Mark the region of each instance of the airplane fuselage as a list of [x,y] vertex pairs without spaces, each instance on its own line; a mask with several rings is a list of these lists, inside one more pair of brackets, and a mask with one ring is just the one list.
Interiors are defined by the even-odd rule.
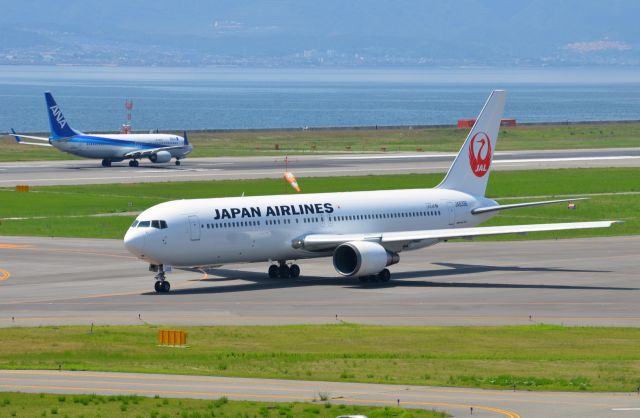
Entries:
[[[227,198],[177,200],[156,205],[140,214],[125,236],[126,247],[139,257],[152,264],[167,264],[190,267],[242,262],[256,262],[272,260],[291,260],[329,256],[332,251],[309,251],[292,245],[296,239],[311,234],[367,234],[418,230],[472,227],[490,218],[492,214],[472,215],[471,210],[477,207],[497,204],[493,201],[453,190],[431,189],[406,189],[375,191]],[[385,246],[391,253],[433,245],[439,240],[424,240],[403,247]]]
[[83,134],[59,140],[51,138],[49,143],[56,148],[64,152],[87,158],[91,158],[108,159],[112,161],[120,161],[126,158],[125,154],[133,151],[166,147],[184,146],[181,148],[170,149],[166,151],[171,154],[171,158],[184,158],[187,154],[191,152],[191,146],[185,143],[184,138],[180,136],[167,134],[114,134],[102,135]]

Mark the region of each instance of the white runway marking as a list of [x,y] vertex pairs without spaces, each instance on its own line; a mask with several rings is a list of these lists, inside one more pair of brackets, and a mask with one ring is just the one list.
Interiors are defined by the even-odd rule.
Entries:
[[640,156],[603,156],[599,157],[569,157],[547,158],[522,159],[500,160],[493,160],[493,163],[499,163],[503,164],[508,163],[520,163],[543,162],[569,162],[576,161],[580,162],[585,161],[612,160],[639,159],[640,159]]
[[401,159],[424,158],[431,158],[450,157],[454,157],[458,154],[446,153],[440,154],[434,154],[420,155],[416,154],[406,155],[390,155],[368,156],[351,156],[329,157],[325,159],[333,160],[357,160],[380,159]]

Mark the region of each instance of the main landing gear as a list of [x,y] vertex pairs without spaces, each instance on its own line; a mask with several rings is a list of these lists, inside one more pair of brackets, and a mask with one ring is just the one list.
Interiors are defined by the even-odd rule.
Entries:
[[270,266],[268,270],[268,274],[269,278],[298,278],[300,274],[300,267],[296,264],[287,265],[285,260],[280,260],[278,265],[274,264]]
[[111,165],[111,160],[107,159],[103,159],[102,162],[102,166],[105,167],[110,167]]
[[157,271],[155,278],[156,281],[154,287],[155,291],[159,293],[166,293],[170,291],[170,283],[166,279],[166,275],[162,265],[156,266],[158,265],[151,265],[150,268],[151,271]]
[[181,164],[180,159],[176,158],[175,164],[176,166],[180,166]]
[[366,276],[360,276],[358,277],[359,281],[364,283],[369,282],[389,282],[391,277],[390,271],[389,270],[385,268],[380,272],[376,275]]
[[129,166],[132,167],[137,167],[139,166],[139,162],[136,160],[130,160],[129,162]]

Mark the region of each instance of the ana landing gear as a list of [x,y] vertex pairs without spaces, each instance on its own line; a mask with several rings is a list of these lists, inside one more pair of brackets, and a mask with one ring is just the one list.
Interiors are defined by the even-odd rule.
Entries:
[[139,166],[139,162],[136,160],[130,160],[129,162],[129,166],[132,167],[137,167]]
[[391,277],[390,271],[389,270],[385,268],[380,272],[376,275],[364,276],[360,276],[358,277],[359,281],[363,283],[370,282],[389,282]]
[[268,274],[269,278],[295,278],[299,277],[300,273],[300,268],[297,264],[287,265],[286,261],[280,260],[278,265],[274,264],[270,266],[268,270]]
[[111,161],[108,159],[103,159],[102,162],[102,166],[105,167],[110,167],[111,165]]
[[175,164],[176,166],[180,166],[181,164],[180,159],[176,158]]
[[159,293],[166,293],[170,291],[170,283],[166,279],[166,275],[162,265],[151,265],[150,268],[151,271],[158,271],[155,277],[156,283],[155,281],[154,287],[155,291]]

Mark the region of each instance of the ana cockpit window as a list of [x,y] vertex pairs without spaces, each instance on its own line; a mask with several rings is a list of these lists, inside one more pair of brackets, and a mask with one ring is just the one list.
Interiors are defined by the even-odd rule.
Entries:
[[134,221],[131,226],[131,228],[135,228],[137,225],[139,221],[138,220],[134,220]]
[[137,227],[140,228],[145,227],[149,227],[150,225],[150,221],[143,221],[139,222]]
[[162,220],[154,220],[152,221],[151,222],[151,227],[159,229],[165,229],[167,228],[167,224],[166,221]]
[[160,225],[161,230],[162,229],[166,229],[168,227],[166,221],[162,220],[159,221]]

